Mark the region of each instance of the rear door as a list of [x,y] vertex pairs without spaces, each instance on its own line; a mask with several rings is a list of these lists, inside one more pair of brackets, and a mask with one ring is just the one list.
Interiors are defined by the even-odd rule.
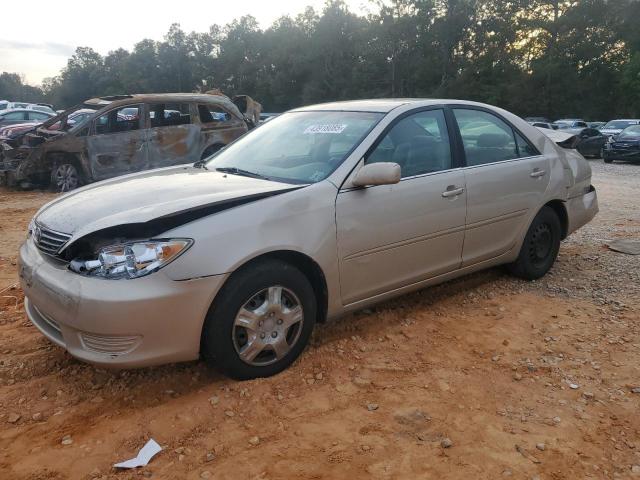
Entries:
[[135,104],[116,108],[102,115],[95,120],[92,129],[92,133],[87,139],[87,147],[93,178],[97,180],[148,169],[146,134],[144,126],[143,104]]
[[430,109],[407,115],[396,121],[382,136],[365,158],[365,163],[394,162],[401,166],[402,178],[398,184],[341,189],[336,200],[336,215],[341,291],[344,304],[349,304],[457,269],[461,262],[466,206],[464,175],[454,161],[450,144],[450,133],[443,109]]
[[512,248],[532,215],[541,205],[550,177],[550,160],[539,153],[531,143],[507,121],[488,110],[474,107],[453,107],[465,159],[465,178],[467,190],[467,214],[462,263],[463,267],[497,257]]
[[148,103],[149,126],[148,135],[148,154],[149,168],[154,168],[195,162],[200,159],[200,149],[201,145],[200,128],[192,122],[192,115],[189,103],[169,103]]

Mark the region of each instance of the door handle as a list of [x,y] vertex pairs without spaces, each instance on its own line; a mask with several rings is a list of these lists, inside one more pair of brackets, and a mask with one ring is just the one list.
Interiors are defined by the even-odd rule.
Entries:
[[547,173],[546,172],[545,170],[541,170],[536,168],[530,173],[530,177],[534,178],[538,178],[543,176]]
[[447,198],[453,197],[461,195],[464,191],[464,187],[457,187],[453,185],[451,185],[442,193],[442,197]]

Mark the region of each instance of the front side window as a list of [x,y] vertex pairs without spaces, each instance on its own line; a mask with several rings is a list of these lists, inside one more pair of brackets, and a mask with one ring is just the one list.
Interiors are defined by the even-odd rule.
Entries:
[[187,125],[191,123],[191,117],[189,104],[185,103],[158,103],[158,104],[149,104],[150,121],[151,127],[160,127],[182,125]]
[[397,122],[366,158],[365,163],[392,162],[400,165],[402,178],[450,169],[452,165],[452,161],[449,138],[443,110],[429,110],[410,115]]
[[275,180],[293,183],[313,183],[321,181],[331,174],[347,157],[350,153],[365,137],[384,115],[380,113],[360,112],[312,111],[308,112],[292,112],[281,115],[253,130],[214,155],[206,164],[206,168],[241,175],[265,177]]
[[137,105],[133,106],[127,106],[112,110],[102,115],[96,119],[95,126],[95,130],[96,134],[108,134],[125,132],[130,131],[134,131],[140,129],[140,122],[142,111],[142,105]]
[[453,111],[461,133],[466,159],[467,166],[474,166],[536,155],[539,153],[520,134],[516,133],[510,125],[491,113],[479,110],[455,108]]

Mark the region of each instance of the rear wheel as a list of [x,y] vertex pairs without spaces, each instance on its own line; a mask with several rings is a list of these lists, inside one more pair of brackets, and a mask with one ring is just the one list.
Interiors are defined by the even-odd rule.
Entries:
[[527,232],[519,255],[516,261],[509,265],[510,272],[518,277],[529,280],[537,279],[545,275],[553,265],[559,251],[561,236],[561,226],[559,218],[552,208],[544,206],[534,219]]
[[607,164],[613,163],[613,159],[612,158],[608,158],[603,154],[602,158],[603,158],[604,163],[609,163]]
[[304,274],[290,264],[275,260],[268,260],[239,271],[230,278],[218,295],[207,317],[203,331],[202,352],[205,359],[213,366],[229,376],[241,380],[274,375],[288,367],[301,353],[308,342],[315,323],[317,307],[313,288]]

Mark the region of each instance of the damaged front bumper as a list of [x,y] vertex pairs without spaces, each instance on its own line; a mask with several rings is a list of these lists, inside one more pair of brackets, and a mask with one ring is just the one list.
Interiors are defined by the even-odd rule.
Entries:
[[219,275],[184,281],[173,281],[161,271],[145,277],[131,280],[108,280],[85,277],[69,271],[66,264],[42,253],[30,238],[20,248],[19,263],[20,280],[25,296],[25,309],[30,320],[50,341],[64,348],[76,358],[103,367],[130,368],[198,359],[203,323],[212,301],[227,276]]

